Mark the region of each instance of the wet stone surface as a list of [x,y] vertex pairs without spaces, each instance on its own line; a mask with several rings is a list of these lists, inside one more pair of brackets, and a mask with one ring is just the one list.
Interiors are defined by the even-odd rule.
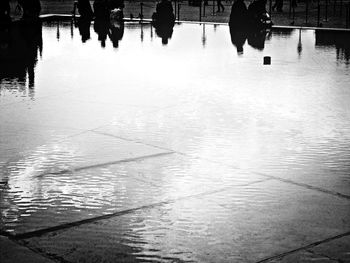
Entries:
[[[349,49],[346,41],[311,30],[273,30],[246,40],[241,52],[226,25],[177,24],[166,44],[150,24],[126,24],[119,43],[101,39],[98,25],[91,25],[89,38],[84,37],[81,26],[63,22],[53,22],[31,29],[32,38],[15,26],[6,37],[17,45],[1,45],[0,56],[0,229],[2,234],[15,236],[20,243],[43,256],[61,262],[154,262],[349,262],[350,198],[350,130]],[[271,65],[263,66],[264,56],[271,56]],[[10,69],[5,61],[13,61]]]
[[[47,253],[64,256],[68,261],[77,262],[94,262],[98,259],[105,262],[113,262],[117,258],[125,258],[129,260],[180,261],[213,262],[218,259],[222,262],[256,262],[270,256],[301,247],[340,233],[345,229],[349,229],[350,210],[343,209],[348,205],[348,201],[284,183],[269,180],[269,181],[241,186],[237,186],[215,193],[187,199],[149,209],[144,209],[106,220],[102,220],[70,229],[49,233],[39,237],[24,240],[28,245],[34,248],[40,247]],[[332,211],[337,211],[337,219],[331,215]]]

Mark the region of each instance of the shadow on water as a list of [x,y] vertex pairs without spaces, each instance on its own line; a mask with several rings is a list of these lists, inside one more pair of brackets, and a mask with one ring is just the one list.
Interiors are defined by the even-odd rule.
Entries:
[[[25,91],[25,90],[28,81],[29,93],[34,95],[35,73],[35,69],[38,58],[38,50],[41,56],[43,46],[42,33],[42,25],[39,21],[31,23],[14,23],[6,27],[1,27],[0,32],[0,89],[9,87],[19,89]],[[12,85],[12,83],[17,83],[17,85]],[[11,85],[4,85],[7,83]]]
[[323,48],[335,47],[336,51],[336,59],[344,61],[348,66],[350,63],[350,33],[346,32],[333,32],[317,30],[316,29],[315,34],[316,41],[315,43],[316,47]]

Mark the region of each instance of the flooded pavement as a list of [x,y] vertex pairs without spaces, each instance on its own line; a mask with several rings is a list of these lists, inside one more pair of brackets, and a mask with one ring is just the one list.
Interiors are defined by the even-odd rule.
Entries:
[[[128,23],[118,31],[111,31],[100,24],[72,24],[68,22],[50,22],[27,29],[16,26],[1,34],[0,69],[0,228],[2,235],[7,235],[47,258],[60,262],[295,262],[315,261],[330,262],[350,262],[350,133],[350,62],[349,35],[310,30],[275,29],[269,32],[246,36],[232,35],[226,25],[176,24],[171,34],[163,35],[148,24],[143,25]],[[271,65],[263,65],[264,56],[271,56]]]

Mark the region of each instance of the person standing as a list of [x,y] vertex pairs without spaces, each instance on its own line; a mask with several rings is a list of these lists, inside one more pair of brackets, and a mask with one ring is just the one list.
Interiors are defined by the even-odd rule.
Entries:
[[218,9],[217,12],[220,12],[221,9],[223,13],[225,9],[223,4],[222,4],[221,0],[217,0],[217,5]]

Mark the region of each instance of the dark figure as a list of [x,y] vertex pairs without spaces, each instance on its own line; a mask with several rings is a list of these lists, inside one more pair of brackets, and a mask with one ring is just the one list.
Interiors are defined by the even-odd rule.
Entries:
[[9,0],[0,0],[0,25],[8,24],[11,20],[10,15],[10,9]]
[[283,9],[283,0],[276,0],[274,5],[272,6],[272,10],[275,10],[277,7],[277,11],[279,12],[283,12],[282,7]]
[[266,1],[268,0],[257,0],[255,1],[249,5],[248,10],[249,23],[249,27],[256,29],[259,28],[266,28],[271,26],[272,22],[266,10]]
[[243,55],[243,47],[247,38],[247,32],[245,29],[241,29],[233,27],[230,27],[230,32],[231,40],[232,44],[236,47],[237,51],[237,54],[241,55],[242,53]]
[[154,24],[159,24],[157,25],[163,24],[170,25],[168,26],[173,26],[175,21],[175,17],[173,12],[173,8],[171,2],[167,0],[161,0],[161,2],[157,4],[156,9],[156,13],[153,13],[152,18]]
[[23,13],[22,20],[28,21],[37,20],[40,14],[41,8],[40,0],[18,0],[19,5],[22,7]]
[[93,4],[94,12],[96,18],[101,19],[107,19],[109,16],[109,5],[107,0],[95,0]]
[[84,43],[88,40],[90,39],[90,33],[91,19],[83,18],[85,17],[80,17],[78,21],[78,24],[79,32],[81,36],[82,43]]
[[125,7],[124,2],[123,0],[109,0],[108,5],[109,5],[109,9],[111,10],[116,9],[123,9]]
[[124,18],[122,9],[120,8],[115,8],[110,11],[110,20],[111,24],[115,24],[119,25],[122,21],[123,23],[123,18]]
[[[4,31],[0,31],[0,87],[1,85],[2,79],[15,80],[17,84],[18,90],[23,90],[24,92],[28,92],[29,96],[34,96],[35,74],[35,68],[38,58],[38,53],[41,54],[43,45],[42,38],[42,26],[39,20],[34,23],[17,23],[12,25],[10,31],[5,32],[5,36],[1,33]],[[29,91],[26,91],[26,82],[28,82]],[[6,39],[2,39],[3,35]]]
[[267,33],[266,30],[250,30],[248,33],[247,40],[248,38],[248,44],[252,47],[259,50],[263,50],[266,38]]
[[162,39],[162,43],[163,45],[167,45],[168,44],[168,40],[171,39],[173,32],[173,28],[174,24],[172,25],[168,25],[163,24],[159,25],[155,25],[155,31],[158,36]]
[[92,19],[94,14],[93,13],[89,0],[78,0],[78,2],[77,7],[81,18],[86,19]]
[[122,38],[124,33],[124,23],[122,22],[113,22],[115,23],[111,23],[110,26],[108,35],[113,44],[113,47],[116,48],[119,46],[119,42]]
[[223,13],[225,9],[223,4],[222,4],[221,0],[217,0],[217,9],[218,7],[217,12],[220,12],[221,9]]
[[101,47],[103,47],[103,49],[106,45],[106,41],[109,31],[110,22],[109,19],[101,18],[96,18],[94,22],[94,30],[97,34],[98,35],[98,39],[101,43]]
[[247,8],[243,0],[236,0],[232,6],[231,11],[229,23],[230,28],[240,28],[242,29],[247,27],[248,17],[248,13]]

